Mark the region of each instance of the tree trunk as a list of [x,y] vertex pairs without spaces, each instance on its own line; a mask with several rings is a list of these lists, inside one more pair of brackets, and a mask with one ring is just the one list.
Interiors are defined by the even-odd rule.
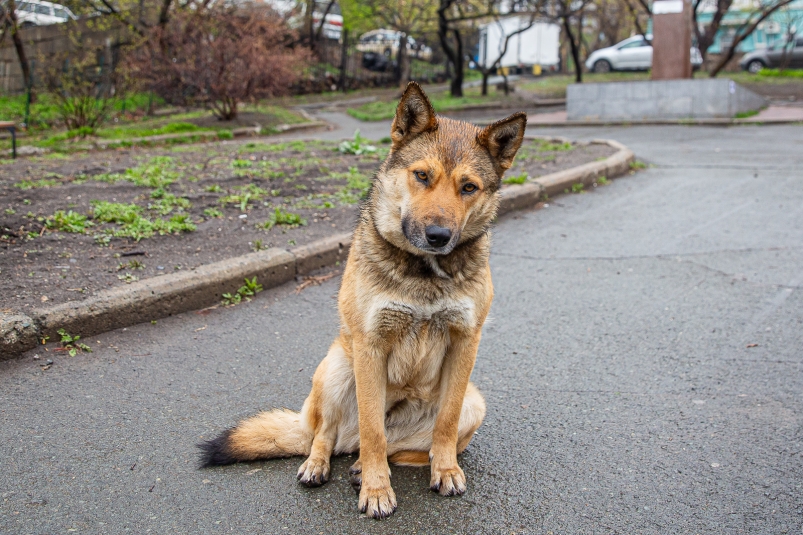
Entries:
[[12,40],[17,54],[24,80],[24,84],[26,88],[31,94],[31,98],[33,98],[32,76],[29,63],[26,54],[23,42],[18,32],[18,20],[16,14],[16,9],[15,0],[9,0],[8,5],[9,16],[11,21],[11,29]]
[[342,32],[341,55],[339,89],[345,93],[347,90],[347,74],[348,52],[348,30],[344,28]]
[[306,39],[309,46],[314,53],[314,24],[313,17],[315,4],[315,0],[307,0],[306,5],[305,22],[305,29]]
[[406,87],[410,80],[411,63],[407,47],[408,37],[406,33],[400,32],[401,34],[399,40],[399,47],[397,56],[398,68],[398,79],[399,85],[402,90]]
[[441,0],[437,11],[438,15],[438,35],[442,49],[454,68],[454,74],[451,78],[450,93],[452,97],[463,97],[462,88],[464,73],[464,67],[461,35],[457,29],[452,30],[456,43],[455,49],[449,44],[449,23],[446,12],[453,4],[455,0]]
[[580,62],[578,46],[573,35],[568,15],[563,17],[564,27],[568,37],[572,56],[575,67],[575,77],[576,83],[582,83],[582,65]]
[[162,5],[160,11],[158,25],[163,28],[166,26],[169,21],[169,11],[173,0],[163,0]]
[[702,2],[697,3],[693,12],[693,21],[699,49],[702,57],[705,61],[707,54],[707,50],[714,42],[722,21],[725,15],[730,8],[733,0],[718,0],[716,10],[710,23],[705,28],[704,32],[700,32],[697,22],[697,8]]
[[453,31],[456,43],[456,57],[453,62],[454,66],[454,75],[451,84],[450,90],[451,96],[456,98],[464,96],[463,95],[462,87],[464,79],[464,64],[462,40],[459,30],[455,29]]
[[488,92],[488,79],[490,74],[490,70],[486,69],[481,69],[482,77],[481,96],[487,96]]

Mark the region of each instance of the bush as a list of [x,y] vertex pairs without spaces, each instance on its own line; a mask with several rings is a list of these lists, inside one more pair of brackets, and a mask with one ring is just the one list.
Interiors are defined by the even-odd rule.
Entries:
[[237,9],[215,2],[210,6],[176,11],[167,25],[154,27],[141,48],[129,58],[132,74],[148,81],[149,88],[170,103],[183,105],[200,104],[210,107],[220,120],[231,120],[237,116],[238,104],[246,100],[270,97],[285,94],[301,74],[310,57],[309,51],[303,47],[290,48],[289,44],[294,41],[292,31],[276,13],[269,9]]
[[76,130],[83,137],[94,132],[106,119],[115,106],[122,79],[114,65],[104,67],[98,59],[106,56],[106,46],[82,41],[78,33],[67,30],[75,45],[47,56],[44,62],[44,77],[45,85],[56,106],[62,121],[68,130]]

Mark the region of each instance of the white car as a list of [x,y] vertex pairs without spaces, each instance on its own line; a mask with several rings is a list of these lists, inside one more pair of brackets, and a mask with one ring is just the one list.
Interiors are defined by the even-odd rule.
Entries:
[[[399,46],[398,45],[401,35],[398,31],[386,29],[379,29],[370,31],[360,36],[358,43],[356,47],[358,51],[366,53],[373,53],[382,54],[388,58],[395,58],[397,54]],[[412,37],[408,35],[407,42],[407,46],[408,54],[412,57],[428,61],[432,58],[432,49],[424,44],[420,44]]]
[[40,0],[22,0],[16,4],[16,12],[18,23],[21,27],[34,26],[41,26],[66,22],[77,18],[70,9],[62,5]]
[[[652,36],[647,34],[647,41],[641,34],[627,39],[613,46],[594,51],[588,58],[584,64],[589,71],[600,73],[625,70],[647,70],[651,68],[652,62],[653,49],[651,44]],[[702,65],[702,58],[698,47],[691,47],[691,62],[694,69]]]

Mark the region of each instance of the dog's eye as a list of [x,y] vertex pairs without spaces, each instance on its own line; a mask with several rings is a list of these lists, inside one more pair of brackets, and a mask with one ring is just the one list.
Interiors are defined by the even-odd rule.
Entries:
[[477,190],[477,186],[472,183],[468,183],[463,186],[462,191],[465,193],[471,193]]
[[415,171],[414,174],[417,179],[422,182],[427,182],[428,178],[426,172],[420,171]]

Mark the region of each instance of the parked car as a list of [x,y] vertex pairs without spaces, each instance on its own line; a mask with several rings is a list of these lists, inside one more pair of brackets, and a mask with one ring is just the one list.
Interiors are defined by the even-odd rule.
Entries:
[[[652,36],[647,34],[646,39],[641,34],[622,41],[613,46],[600,49],[593,52],[585,62],[586,68],[591,71],[598,73],[625,70],[647,70],[651,68],[652,62],[653,49],[651,44]],[[702,57],[697,47],[691,47],[691,63],[694,70],[702,66]]]
[[16,4],[16,13],[19,25],[23,27],[34,26],[41,26],[66,22],[77,18],[70,9],[65,6],[41,0],[23,0]]
[[785,67],[796,68],[803,68],[803,37],[797,37],[793,44],[788,41],[778,42],[765,49],[752,52],[745,55],[740,62],[740,67],[745,70],[751,73],[756,73],[765,68],[775,68],[780,67],[782,63],[785,63]]
[[[380,29],[367,32],[361,36],[357,45],[357,50],[366,53],[375,53],[382,54],[389,58],[396,57],[401,33],[397,31],[385,29]],[[412,57],[428,61],[432,58],[432,49],[426,45],[420,44],[413,38],[408,35],[407,42],[408,54]]]

